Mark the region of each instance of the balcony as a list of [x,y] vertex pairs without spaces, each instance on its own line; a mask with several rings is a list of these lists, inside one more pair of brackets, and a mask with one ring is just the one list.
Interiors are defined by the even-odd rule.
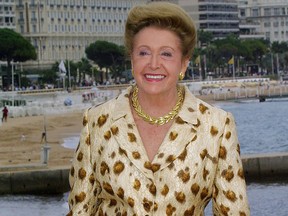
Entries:
[[23,19],[25,18],[19,18],[18,21],[19,24],[23,24],[25,20]]
[[265,39],[266,37],[264,33],[253,33],[243,34],[241,31],[239,37],[241,39]]
[[15,27],[14,23],[0,22],[0,26],[2,26],[3,28],[3,26],[7,28],[15,28]]
[[37,18],[33,17],[35,18],[31,18],[31,22],[33,23],[37,22]]
[[20,10],[24,10],[24,4],[18,4],[17,6],[16,4],[16,9]]
[[29,4],[29,9],[36,9],[37,8],[37,4],[33,3],[31,4]]

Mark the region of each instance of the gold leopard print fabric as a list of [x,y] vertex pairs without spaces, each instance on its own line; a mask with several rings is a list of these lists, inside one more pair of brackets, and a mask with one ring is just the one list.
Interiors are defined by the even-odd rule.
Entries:
[[246,216],[250,215],[248,203],[244,173],[240,156],[240,146],[238,141],[234,118],[231,114],[210,105],[198,99],[186,88],[185,101],[178,115],[162,143],[153,161],[149,161],[133,118],[129,105],[129,94],[132,88],[128,89],[116,98],[96,107],[92,107],[86,110],[83,117],[83,125],[79,145],[76,150],[69,178],[71,189],[68,200],[70,211],[67,215],[100,216],[104,215],[131,216],[193,216],[199,216],[204,215],[204,209],[211,199],[214,215],[221,215],[225,216],[232,215]]

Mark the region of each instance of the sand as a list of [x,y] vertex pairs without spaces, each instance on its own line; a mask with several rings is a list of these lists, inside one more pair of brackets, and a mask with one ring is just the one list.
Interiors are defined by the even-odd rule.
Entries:
[[3,122],[0,128],[0,166],[29,165],[39,164],[42,163],[41,154],[42,148],[45,143],[44,139],[41,141],[42,132],[44,131],[44,120],[46,123],[47,145],[51,147],[49,156],[48,167],[69,166],[74,154],[74,150],[62,146],[64,139],[72,136],[79,135],[82,127],[82,115],[83,111],[80,110],[76,112],[54,115],[40,116],[9,118],[7,122]]

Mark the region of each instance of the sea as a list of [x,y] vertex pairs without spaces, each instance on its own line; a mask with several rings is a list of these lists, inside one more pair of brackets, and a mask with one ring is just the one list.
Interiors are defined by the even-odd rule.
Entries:
[[[241,154],[244,155],[266,153],[288,152],[288,98],[280,99],[267,99],[264,103],[257,100],[248,100],[234,101],[214,104],[214,105],[232,113],[235,119],[241,148]],[[68,193],[49,196],[21,195],[10,195],[0,196],[0,216],[62,216],[67,214],[68,210]],[[251,182],[247,183],[247,192],[252,216],[272,216],[270,215],[284,216],[288,216],[288,176],[287,181],[277,182]],[[79,137],[69,137],[64,141],[63,146],[69,148],[74,148],[77,144]],[[205,211],[205,216],[213,216],[210,202]]]

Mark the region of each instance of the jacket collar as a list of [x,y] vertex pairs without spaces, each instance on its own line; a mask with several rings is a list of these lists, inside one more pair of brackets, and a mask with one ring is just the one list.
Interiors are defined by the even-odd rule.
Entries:
[[[178,115],[179,116],[186,122],[190,124],[196,124],[197,122],[197,113],[199,110],[199,99],[196,98],[189,90],[185,85],[185,99],[182,107]],[[131,92],[132,88],[132,86],[130,86],[121,93],[116,99],[115,110],[113,111],[112,118],[114,121],[118,120],[118,119],[126,116],[131,113],[129,102],[129,96]]]
[[128,115],[131,114],[130,106],[129,101],[129,96],[131,92],[132,88],[132,86],[131,86],[121,92],[120,94],[116,99],[115,103],[115,107],[113,111],[112,116],[113,121],[117,121],[118,119],[123,118]]
[[[156,171],[152,169],[157,167],[157,171],[165,168],[172,164],[174,159],[175,159],[185,152],[185,148],[189,143],[194,142],[197,137],[198,122],[199,108],[200,100],[190,93],[189,89],[185,86],[185,99],[182,108],[178,115],[178,122],[175,120],[158,151],[153,161],[151,163],[148,158],[138,130],[133,118],[129,103],[129,95],[131,92],[132,87],[130,87],[125,90],[116,98],[114,111],[112,109],[112,127],[114,126],[119,128],[119,132],[115,137],[116,140],[120,148],[137,168],[145,175],[150,178],[153,178],[153,173]],[[141,155],[141,159],[135,157],[135,152],[137,152]],[[146,163],[146,167],[142,165]]]

